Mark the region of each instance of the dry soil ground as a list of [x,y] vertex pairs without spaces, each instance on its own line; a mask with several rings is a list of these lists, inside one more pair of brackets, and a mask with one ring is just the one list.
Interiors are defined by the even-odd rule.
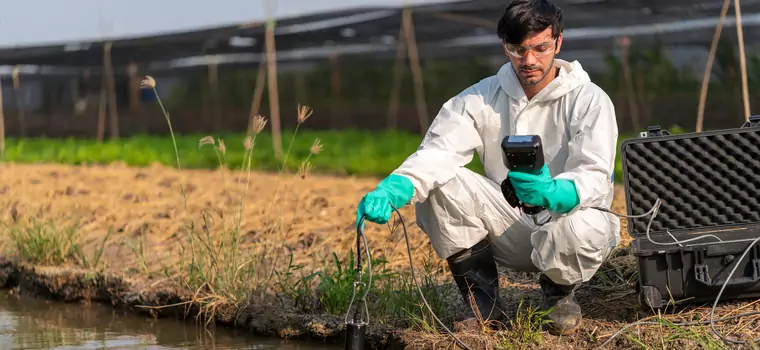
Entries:
[[[123,282],[105,282],[104,277],[70,277],[70,268],[45,268],[7,261],[4,284],[35,286],[37,293],[70,300],[92,297],[122,304],[150,303],[155,305],[168,304],[184,299],[167,293],[147,296],[149,291],[178,280],[173,268],[188,255],[182,251],[188,246],[183,223],[189,219],[200,225],[213,225],[211,232],[219,232],[222,225],[232,228],[247,182],[245,173],[224,171],[176,170],[159,166],[139,169],[116,165],[104,166],[25,165],[3,164],[0,168],[0,200],[3,210],[0,222],[6,223],[27,218],[54,219],[59,227],[66,222],[79,222],[74,240],[89,257],[100,248],[107,233],[112,232],[105,246],[98,270],[123,277]],[[312,269],[322,268],[334,252],[344,258],[355,245],[354,216],[358,199],[377,184],[378,179],[340,178],[309,174],[304,178],[293,175],[283,175],[250,173],[247,198],[242,219],[242,251],[248,254],[261,254],[252,247],[268,243],[274,248],[281,242],[284,251],[293,253],[294,263],[301,263]],[[586,318],[583,328],[575,335],[565,338],[546,336],[541,347],[562,348],[586,348],[598,345],[626,323],[639,319],[637,300],[631,283],[635,280],[634,258],[624,249],[629,241],[623,220],[623,240],[620,251],[601,269],[607,278],[596,278],[582,288],[579,296]],[[695,327],[682,330],[665,326],[635,327],[614,345],[636,348],[638,339],[654,347],[688,347],[710,343],[709,327]],[[366,231],[369,243],[375,254],[388,260],[391,270],[408,270],[408,261],[404,237],[400,230],[392,231],[386,226],[368,224]],[[287,320],[254,325],[256,317],[249,315],[246,326],[263,333],[317,335],[321,333],[340,334],[340,323],[330,324],[335,330],[315,330],[315,318],[292,316]],[[541,298],[533,277],[506,272],[502,284],[504,296],[514,311],[522,298],[536,303]],[[407,221],[412,251],[417,267],[433,253],[425,236],[414,224],[414,209],[406,206],[401,211]],[[757,317],[723,324],[720,328],[734,338],[749,339],[760,327]],[[413,334],[405,334],[407,345],[424,347],[451,344],[445,335]],[[670,320],[678,320],[709,315],[709,308],[682,310]],[[10,258],[17,255],[5,229],[1,247]],[[618,188],[614,211],[625,213],[623,191]],[[723,305],[716,315],[724,316],[738,304]],[[203,210],[213,214],[210,222],[201,221]],[[758,309],[753,303],[745,305],[742,311]],[[187,195],[187,211],[181,192],[180,183]],[[434,261],[444,270],[444,266],[434,255]],[[461,335],[473,341],[479,337]],[[120,296],[103,297],[103,293]],[[96,289],[88,292],[77,289]]]

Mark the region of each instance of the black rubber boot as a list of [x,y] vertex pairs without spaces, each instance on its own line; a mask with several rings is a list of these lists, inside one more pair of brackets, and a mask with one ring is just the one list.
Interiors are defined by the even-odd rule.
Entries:
[[[478,329],[480,320],[487,324],[491,321],[501,321],[504,316],[502,303],[499,294],[499,277],[489,240],[485,239],[469,249],[461,251],[447,259],[448,264],[458,288],[466,305],[470,306],[467,315],[463,321],[455,323],[455,331],[469,331]],[[474,300],[474,305],[471,301],[471,296]],[[478,309],[472,309],[475,305]]]
[[543,301],[542,310],[546,311],[554,307],[554,308],[546,317],[551,321],[548,325],[549,332],[554,335],[565,335],[573,333],[579,328],[582,318],[581,308],[577,303],[575,299],[575,290],[581,285],[559,285],[554,282],[543,274],[540,275],[539,282],[544,296]]

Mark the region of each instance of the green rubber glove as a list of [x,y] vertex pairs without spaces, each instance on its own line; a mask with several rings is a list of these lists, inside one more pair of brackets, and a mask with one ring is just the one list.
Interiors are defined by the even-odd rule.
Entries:
[[[367,194],[360,200],[357,211],[356,224],[357,226],[362,216],[366,216],[365,221],[369,221],[380,224],[385,224],[390,218],[393,212],[391,205],[397,208],[400,208],[408,203],[411,199],[414,193],[414,188],[412,182],[406,177],[395,174],[391,174],[380,182],[375,190]],[[364,230],[363,222],[361,229]]]
[[534,174],[516,171],[509,171],[508,176],[515,190],[516,195],[521,202],[536,206],[542,206],[552,212],[563,214],[567,213],[574,209],[579,203],[579,199],[574,182],[570,180],[562,179],[552,179],[548,167],[544,165],[539,174]]

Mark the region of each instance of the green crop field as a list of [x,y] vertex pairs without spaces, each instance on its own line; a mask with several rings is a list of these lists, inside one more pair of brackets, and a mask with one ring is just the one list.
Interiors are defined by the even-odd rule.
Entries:
[[[394,169],[410,154],[415,151],[421,140],[421,135],[400,132],[338,131],[322,131],[300,130],[294,139],[291,130],[283,132],[283,149],[290,152],[287,163],[290,170],[297,169],[301,161],[308,156],[310,148],[317,138],[324,149],[310,160],[317,172],[343,175],[370,176],[384,176]],[[167,136],[136,136],[117,140],[109,140],[99,144],[93,139],[62,139],[40,138],[8,139],[6,153],[2,159],[6,162],[29,163],[93,164],[107,164],[119,161],[131,166],[147,166],[153,163],[175,166],[176,160],[171,138]],[[199,141],[205,135],[178,135],[177,140],[182,168],[215,168],[219,164],[216,153],[209,146],[199,147]],[[261,170],[278,170],[282,162],[275,159],[270,134],[262,133],[256,136],[252,167]],[[224,141],[226,150],[224,156],[229,168],[240,168],[244,158],[243,134],[230,133],[213,136]],[[482,173],[482,166],[476,155],[468,167],[473,170]],[[616,179],[622,179],[620,157],[617,158]],[[633,135],[622,135],[618,142],[623,141]]]

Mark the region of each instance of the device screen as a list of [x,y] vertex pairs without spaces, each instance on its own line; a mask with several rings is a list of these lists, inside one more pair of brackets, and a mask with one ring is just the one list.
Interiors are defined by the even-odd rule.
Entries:
[[534,139],[533,138],[532,136],[523,136],[515,135],[512,135],[508,136],[508,142],[518,142],[516,143],[525,142],[530,142]]

